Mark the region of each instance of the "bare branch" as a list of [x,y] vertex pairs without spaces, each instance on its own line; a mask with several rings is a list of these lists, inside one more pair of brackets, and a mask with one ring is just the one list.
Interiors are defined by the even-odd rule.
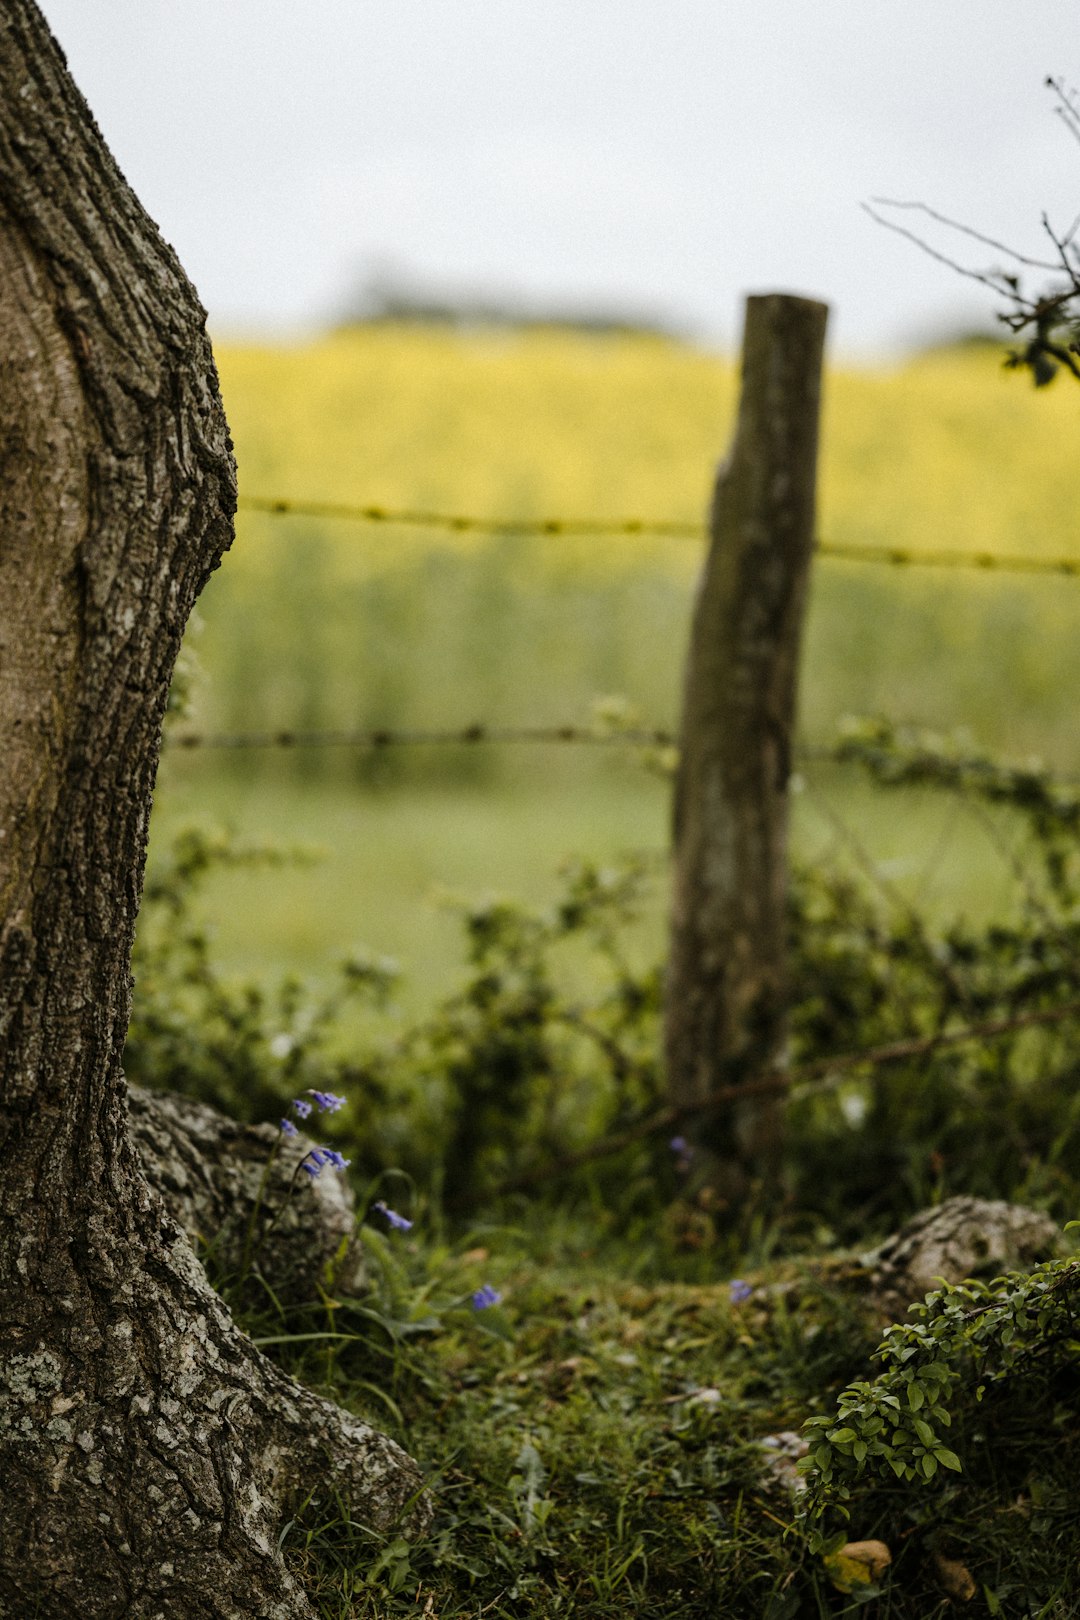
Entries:
[[[779,1072],[769,1072],[718,1090],[707,1099],[678,1107],[665,1106],[628,1126],[577,1151],[567,1153],[503,1180],[492,1191],[495,1198],[541,1185],[592,1162],[612,1156],[649,1137],[672,1130],[738,1100],[753,1096],[801,1095],[836,1085],[840,1076],[863,1069],[863,1079],[872,1083],[885,1066],[926,1056],[966,1043],[990,1041],[1023,1029],[1056,1024],[1080,1016],[1080,1002],[1074,1001],[1054,1007],[1044,1008],[935,1033],[826,1057]],[[471,1190],[448,1199],[450,1208],[467,1208],[476,1201],[476,1193]]]
[[1007,256],[1026,267],[1052,271],[1057,268],[1056,264],[1038,260],[1022,254],[1017,250],[939,212],[923,202],[912,200],[900,200],[876,197],[870,200],[877,206],[919,212],[938,223]]
[[[1042,227],[1057,251],[1059,264],[1068,280],[1069,288],[1058,297],[1063,302],[1080,288],[1077,268],[1070,262],[1067,251],[1068,237],[1059,238],[1051,226],[1048,215],[1044,212],[1042,216]],[[1075,222],[1070,231],[1070,236],[1076,229]]]
[[1060,100],[1054,114],[1059,117],[1069,132],[1076,139],[1080,142],[1080,96],[1074,91],[1070,91],[1065,88],[1063,81],[1048,76],[1045,82],[1048,87],[1054,90]]
[[863,210],[877,223],[912,242],[930,257],[964,277],[984,285],[996,295],[1012,298],[1034,311],[1035,303],[1021,297],[1018,289],[1003,272],[978,272],[967,267],[931,246],[920,236],[875,211],[871,204],[861,203]]

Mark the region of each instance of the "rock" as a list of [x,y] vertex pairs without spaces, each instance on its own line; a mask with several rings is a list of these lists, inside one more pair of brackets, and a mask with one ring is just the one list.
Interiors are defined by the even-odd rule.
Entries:
[[791,1430],[785,1430],[763,1436],[758,1442],[763,1452],[763,1461],[766,1478],[795,1496],[806,1489],[806,1480],[797,1465],[800,1459],[807,1455],[809,1446],[802,1434]]
[[973,1278],[989,1278],[1010,1270],[1028,1268],[1054,1253],[1060,1237],[1058,1228],[1046,1215],[1022,1206],[967,1197],[955,1197],[917,1214],[876,1250],[862,1258],[868,1270],[868,1291],[872,1302],[893,1318],[905,1315],[908,1306],[939,1286],[942,1279],[951,1283]]
[[[129,1086],[129,1137],[141,1160],[145,1176],[203,1260],[209,1247],[211,1275],[236,1278],[243,1271],[252,1213],[260,1206],[248,1255],[248,1267],[264,1279],[281,1303],[296,1304],[318,1299],[318,1284],[349,1294],[360,1292],[364,1282],[362,1251],[356,1239],[356,1214],[351,1187],[345,1175],[325,1167],[316,1178],[296,1173],[302,1159],[316,1144],[302,1134],[282,1140],[279,1130],[270,1124],[246,1125],[234,1121],[207,1105],[175,1093],[160,1093]],[[262,1183],[275,1144],[279,1153]]]

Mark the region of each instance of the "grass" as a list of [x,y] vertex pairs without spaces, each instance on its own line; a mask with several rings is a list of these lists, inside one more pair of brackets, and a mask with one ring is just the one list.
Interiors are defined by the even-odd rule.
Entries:
[[[359,944],[399,961],[405,973],[397,1000],[404,1015],[415,1017],[454,985],[461,961],[461,927],[448,895],[506,894],[539,905],[551,894],[560,862],[573,855],[604,861],[627,850],[651,852],[656,858],[656,887],[642,919],[629,936],[630,949],[641,962],[660,956],[665,939],[669,787],[630,757],[591,756],[566,749],[535,750],[535,776],[492,785],[440,781],[360,786],[278,777],[272,758],[260,772],[231,777],[187,753],[167,759],[156,797],[150,848],[166,847],[175,829],[192,820],[233,826],[242,841],[306,848],[318,857],[289,868],[216,868],[208,877],[203,908],[214,935],[215,956],[227,973],[272,977],[287,971],[318,978]],[[795,856],[812,861],[836,855],[850,866],[874,865],[881,885],[940,920],[964,912],[975,922],[1006,916],[1016,900],[1016,883],[999,846],[1011,833],[1000,816],[987,825],[962,804],[924,792],[879,793],[847,768],[807,766],[793,804]]]
[[[783,1296],[757,1291],[741,1306],[732,1305],[727,1281],[695,1285],[657,1280],[655,1245],[613,1256],[597,1220],[563,1214],[545,1224],[475,1230],[451,1245],[373,1243],[385,1332],[345,1347],[329,1373],[324,1358],[310,1357],[302,1371],[348,1402],[353,1381],[379,1380],[404,1416],[400,1434],[432,1478],[439,1517],[425,1543],[374,1545],[358,1528],[336,1520],[332,1504],[313,1505],[286,1541],[327,1618],[433,1612],[441,1617],[549,1615],[608,1617],[630,1610],[663,1617],[763,1613],[793,1561],[781,1538],[791,1505],[769,1480],[760,1439],[800,1421],[814,1392],[849,1373],[868,1343],[857,1307],[821,1292],[808,1312],[794,1315]],[[463,1302],[484,1279],[502,1291],[505,1303],[481,1314]],[[337,1329],[361,1328],[345,1300],[332,1313]],[[388,1411],[367,1401],[365,1415],[385,1426]]]

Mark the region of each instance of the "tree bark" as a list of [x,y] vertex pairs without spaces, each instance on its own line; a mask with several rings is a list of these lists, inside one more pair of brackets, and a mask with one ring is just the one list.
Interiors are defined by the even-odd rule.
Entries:
[[238,1330],[142,1172],[130,1144],[121,1054],[129,1012],[129,965],[164,704],[179,642],[192,602],[231,539],[235,470],[202,310],[174,257],[121,178],[33,0],[6,0],[0,20],[0,750],[0,1239],[0,1614],[10,1619],[301,1620],[313,1611],[276,1550],[279,1524],[291,1501],[313,1490],[340,1490],[366,1523],[424,1522],[417,1469],[393,1442],[283,1376]]
[[[674,815],[674,884],[665,1012],[666,1083],[674,1107],[703,1102],[714,1092],[780,1063],[784,1038],[788,791],[801,627],[813,539],[820,382],[827,305],[787,295],[766,295],[747,300],[739,416],[731,454],[718,474],[711,516],[711,542],[696,601],[686,673]],[[744,1190],[749,1175],[769,1168],[780,1146],[780,1102],[760,1099],[708,1113],[691,1133],[699,1175],[730,1201]]]

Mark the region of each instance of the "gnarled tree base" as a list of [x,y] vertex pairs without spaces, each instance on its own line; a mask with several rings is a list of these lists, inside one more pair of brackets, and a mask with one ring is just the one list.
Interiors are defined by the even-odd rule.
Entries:
[[105,1233],[86,1232],[95,1249],[78,1275],[56,1260],[68,1273],[62,1294],[25,1301],[15,1339],[8,1331],[0,1361],[0,1462],[4,1483],[0,1522],[0,1613],[8,1620],[122,1620],[310,1620],[312,1609],[276,1549],[286,1515],[309,1495],[340,1497],[351,1517],[380,1530],[422,1531],[430,1516],[419,1471],[397,1444],[287,1377],[250,1344],[208,1283],[186,1240],[151,1195],[140,1212],[139,1231],[113,1236],[105,1249],[96,1246]]
[[315,1180],[297,1171],[301,1161],[316,1144],[303,1134],[283,1139],[275,1126],[240,1124],[206,1104],[178,1094],[128,1086],[128,1132],[147,1179],[198,1253],[211,1252],[215,1276],[236,1280],[252,1273],[263,1280],[282,1304],[305,1303],[317,1298],[319,1285],[355,1295],[364,1287],[363,1251],[356,1239],[356,1212],[349,1180],[333,1170],[324,1170]]

